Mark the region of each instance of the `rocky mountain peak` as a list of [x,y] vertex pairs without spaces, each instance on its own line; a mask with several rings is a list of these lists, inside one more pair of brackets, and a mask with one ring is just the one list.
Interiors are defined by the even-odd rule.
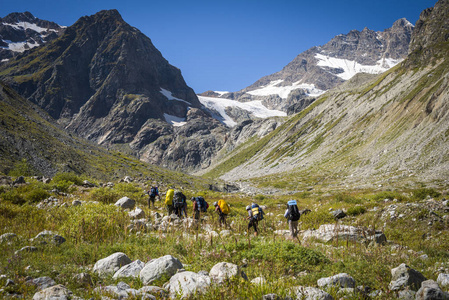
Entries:
[[52,22],[39,19],[35,17],[29,12],[19,13],[15,12],[10,14],[3,18],[0,18],[0,62],[5,62],[14,56],[25,51],[44,44],[49,41],[56,39],[64,31],[64,27]]
[[449,25],[447,21],[449,18],[449,0],[439,0],[433,8],[428,8],[421,13],[418,21],[417,21],[410,45],[410,55],[415,58],[413,61],[418,64],[423,60],[426,61],[433,58],[442,50],[447,52],[447,47],[438,47],[449,41]]

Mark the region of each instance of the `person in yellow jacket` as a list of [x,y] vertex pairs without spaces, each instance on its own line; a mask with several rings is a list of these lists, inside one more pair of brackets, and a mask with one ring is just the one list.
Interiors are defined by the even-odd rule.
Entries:
[[168,213],[168,215],[170,215],[174,212],[173,201],[174,194],[174,190],[175,189],[171,188],[166,192],[165,203]]

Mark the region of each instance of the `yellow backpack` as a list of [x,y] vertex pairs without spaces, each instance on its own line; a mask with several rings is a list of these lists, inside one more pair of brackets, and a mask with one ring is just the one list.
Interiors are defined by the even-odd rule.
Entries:
[[173,189],[169,189],[166,194],[165,203],[167,205],[172,205],[173,203],[174,190]]
[[219,206],[222,213],[227,215],[228,213],[229,215],[230,209],[229,205],[225,202],[226,201],[222,199],[218,201],[218,206]]

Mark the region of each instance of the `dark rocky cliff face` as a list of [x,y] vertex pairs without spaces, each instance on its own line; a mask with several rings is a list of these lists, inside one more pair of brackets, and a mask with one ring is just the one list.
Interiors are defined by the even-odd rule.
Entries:
[[[176,169],[192,170],[207,162],[221,146],[225,130],[221,124],[202,110],[202,106],[194,92],[185,82],[179,69],[172,66],[153,45],[150,39],[124,21],[115,9],[80,18],[74,25],[67,28],[61,37],[46,45],[26,52],[1,67],[3,79],[13,86],[19,93],[45,110],[65,128],[99,144],[110,146],[125,144],[127,148],[144,160]],[[174,126],[173,120],[183,121],[184,126]]]

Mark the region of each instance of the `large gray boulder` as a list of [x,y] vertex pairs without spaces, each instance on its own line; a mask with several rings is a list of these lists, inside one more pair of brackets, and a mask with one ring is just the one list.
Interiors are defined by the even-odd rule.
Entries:
[[209,275],[214,282],[218,283],[222,283],[227,279],[229,279],[236,276],[241,277],[245,280],[249,280],[246,274],[236,265],[231,263],[223,262],[221,262],[213,266],[209,273]]
[[124,277],[131,277],[135,278],[139,277],[141,270],[145,267],[145,263],[139,260],[137,260],[133,262],[122,267],[113,275],[113,279],[116,279]]
[[114,205],[119,207],[123,209],[133,209],[135,205],[135,200],[133,200],[127,197],[123,197],[117,201]]
[[449,294],[442,291],[438,284],[434,281],[432,280],[422,281],[421,287],[416,294],[416,300],[445,300],[449,299]]
[[111,275],[118,271],[120,268],[131,263],[131,259],[121,252],[117,252],[105,258],[101,259],[95,263],[93,270],[93,271],[101,276],[111,274]]
[[196,273],[188,271],[183,271],[185,272],[180,272],[171,277],[170,281],[163,286],[169,291],[171,298],[175,298],[179,295],[182,298],[191,297],[197,293],[201,293],[206,291],[210,287],[211,283],[211,279],[209,276]]
[[64,286],[59,284],[42,290],[38,292],[33,296],[33,300],[67,300],[72,299],[73,295],[73,293]]
[[176,274],[177,270],[183,268],[182,263],[176,258],[170,255],[166,255],[157,259],[155,259],[147,263],[140,273],[140,278],[143,284],[147,285],[158,279],[162,278],[164,276],[170,277]]
[[317,284],[320,287],[329,287],[336,286],[342,288],[355,288],[355,282],[354,278],[345,273],[341,273],[330,277],[318,279]]
[[449,274],[442,273],[438,275],[437,282],[440,286],[444,288],[449,287]]
[[333,224],[324,224],[319,227],[318,230],[306,230],[303,234],[303,239],[315,238],[324,242],[329,242],[335,239],[343,240],[358,241],[363,239],[363,230],[354,226]]
[[127,298],[131,296],[133,297],[137,297],[139,293],[138,290],[133,289],[127,284],[123,282],[120,282],[116,285],[112,285],[108,286],[98,287],[94,289],[94,292],[101,295],[104,294],[108,294],[113,296],[117,298],[118,299],[129,299]]
[[419,272],[411,268],[405,264],[401,264],[401,265],[391,270],[392,277],[391,281],[389,285],[389,289],[393,291],[403,290],[404,289],[409,288],[416,291],[421,287],[421,283],[427,279]]
[[314,287],[307,287],[299,286],[294,288],[293,289],[297,298],[295,299],[308,300],[334,300],[334,299],[331,295],[324,291]]

